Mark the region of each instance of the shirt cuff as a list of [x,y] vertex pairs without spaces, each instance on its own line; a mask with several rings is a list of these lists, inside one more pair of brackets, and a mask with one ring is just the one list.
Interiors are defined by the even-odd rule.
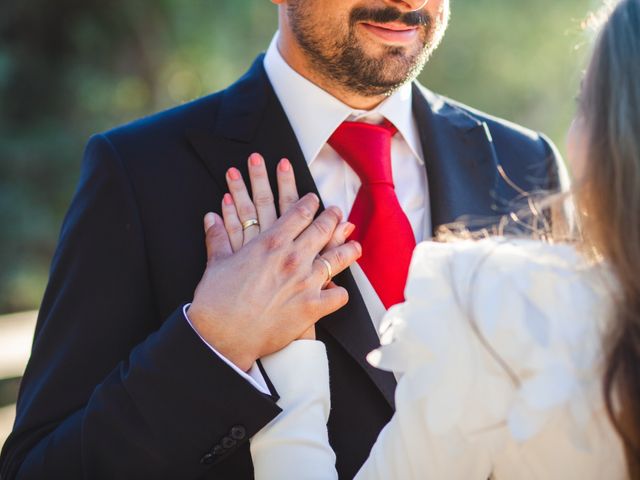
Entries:
[[233,363],[220,353],[202,337],[194,327],[187,313],[188,309],[192,303],[184,304],[183,313],[185,318],[193,330],[209,349],[213,352],[222,360],[242,377],[246,380],[259,391],[267,395],[272,395],[262,374],[257,364],[255,361],[251,368],[248,372],[244,372]]

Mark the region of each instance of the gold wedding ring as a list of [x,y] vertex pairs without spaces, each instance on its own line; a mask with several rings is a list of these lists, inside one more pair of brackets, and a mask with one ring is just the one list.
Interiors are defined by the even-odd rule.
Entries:
[[327,279],[323,287],[324,289],[332,280],[333,274],[331,265],[329,261],[324,258],[318,255],[317,259],[319,259],[324,265],[327,271]]
[[252,226],[258,226],[260,225],[258,220],[256,219],[251,219],[242,223],[243,232]]

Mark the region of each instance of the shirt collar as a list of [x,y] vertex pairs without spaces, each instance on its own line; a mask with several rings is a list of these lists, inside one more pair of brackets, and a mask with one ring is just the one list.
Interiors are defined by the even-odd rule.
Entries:
[[277,46],[279,34],[276,32],[264,58],[264,65],[267,75],[295,133],[308,166],[312,163],[337,127],[346,120],[354,120],[372,123],[380,123],[384,117],[394,124],[409,146],[418,162],[424,163],[419,135],[412,111],[412,86],[409,82],[401,87],[371,111],[356,110],[348,106],[298,73],[288,65],[280,53]]

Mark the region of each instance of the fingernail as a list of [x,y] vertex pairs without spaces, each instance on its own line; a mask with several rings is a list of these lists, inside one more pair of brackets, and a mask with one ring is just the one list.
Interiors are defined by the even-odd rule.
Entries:
[[361,256],[363,252],[362,250],[362,246],[359,242],[355,241],[352,241],[352,242],[358,251]]
[[260,166],[262,162],[262,158],[259,154],[255,153],[249,157],[250,162],[252,166]]
[[353,223],[349,222],[347,222],[347,223],[344,230],[345,238],[348,238],[354,231],[356,227]]
[[241,175],[239,171],[235,168],[230,168],[228,171],[228,175],[231,180],[237,180],[241,179]]
[[223,198],[224,204],[228,206],[233,204],[233,200],[232,196],[228,193],[226,193]]
[[291,169],[291,164],[289,160],[285,158],[283,158],[280,162],[279,166],[281,171],[284,172],[289,172]]
[[216,221],[215,216],[212,212],[210,212],[205,215],[204,222],[205,228],[205,232],[209,230],[212,226],[214,226]]

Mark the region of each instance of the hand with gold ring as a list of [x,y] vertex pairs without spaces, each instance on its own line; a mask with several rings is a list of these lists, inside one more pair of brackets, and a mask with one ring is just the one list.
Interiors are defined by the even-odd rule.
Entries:
[[[234,253],[223,219],[212,211],[204,216],[205,243],[207,252],[207,261],[203,275],[195,290],[193,300],[188,310],[189,321],[201,337],[238,368],[248,371],[256,360],[280,350],[309,332],[311,339],[314,332],[313,327],[317,321],[343,307],[349,300],[347,289],[332,283],[324,289],[329,276],[344,271],[360,258],[362,251],[359,243],[351,241],[322,252],[342,222],[342,213],[336,207],[329,207],[317,215],[320,205],[318,197],[311,193],[304,196],[272,225]],[[329,265],[317,259],[320,253]]]
[[[252,199],[240,172],[234,167],[227,172],[227,182],[230,192],[223,197],[222,212],[225,225],[234,253],[255,238],[262,231],[266,231],[277,219],[274,196],[270,183],[264,158],[255,152],[248,159],[249,178],[253,195]],[[340,259],[334,257],[343,253],[338,249],[347,242],[349,236],[353,233],[355,226],[348,222],[342,222],[335,230],[329,242],[324,247],[314,263],[314,271],[320,279],[324,274],[323,290],[337,287],[333,281],[334,272],[339,273],[332,266],[332,259],[335,265],[341,265]],[[277,165],[276,172],[278,191],[278,205],[281,216],[285,214],[299,199],[293,168],[287,159],[281,159]],[[315,326],[311,326],[300,338],[305,339],[315,339]],[[361,245],[355,247],[361,251]]]

